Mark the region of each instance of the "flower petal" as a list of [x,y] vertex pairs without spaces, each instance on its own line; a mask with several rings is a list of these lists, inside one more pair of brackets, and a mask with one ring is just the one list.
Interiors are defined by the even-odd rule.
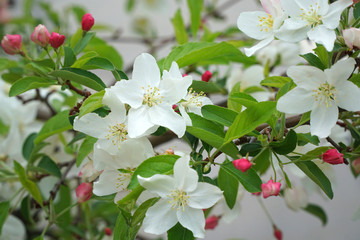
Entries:
[[265,39],[261,41],[252,47],[250,48],[246,48],[244,49],[245,51],[246,56],[251,56],[256,52],[269,44],[274,40],[274,37],[272,36],[270,37]]
[[144,89],[141,87],[145,86],[141,84],[141,82],[130,80],[123,80],[119,82],[118,82],[113,86],[109,89],[111,90],[115,93],[117,97],[121,102],[129,104],[132,108],[138,108],[142,106],[143,99],[144,95]]
[[185,97],[187,93],[187,89],[188,89],[192,82],[192,78],[193,77],[189,76],[182,77],[177,64],[173,62],[169,72],[168,73],[165,69],[163,75],[163,79],[160,83],[159,87],[161,96],[163,96],[163,102],[165,102],[168,104],[174,104],[178,102]]
[[330,29],[334,29],[338,27],[340,19],[341,14],[345,9],[346,8],[350,6],[354,2],[351,0],[339,0],[335,2],[331,3],[328,10],[326,14],[322,17],[322,21],[325,26]]
[[189,155],[185,155],[177,160],[175,163],[174,168],[174,177],[177,189],[181,189],[185,191],[186,192],[191,192],[195,190],[197,186],[198,182],[198,176],[195,170],[191,168],[190,169],[189,163],[190,159]]
[[184,119],[185,120],[186,126],[192,126],[192,122],[184,107],[180,104],[179,106],[179,110],[181,115]]
[[315,135],[321,138],[324,138],[330,135],[331,131],[331,130],[335,125],[338,118],[338,108],[334,102],[330,104],[329,104],[327,108],[324,104],[319,105],[315,105],[315,107],[312,111],[310,117],[310,130],[312,135]]
[[259,11],[254,11],[252,12],[242,12],[238,18],[237,23],[238,28],[247,35],[252,38],[259,40],[267,39],[268,38],[272,38],[273,34],[273,30],[271,26],[271,28],[266,28],[269,30],[265,30],[265,28],[260,26],[261,22],[258,20],[266,19],[270,16],[265,12]]
[[301,114],[309,111],[312,109],[314,101],[314,97],[312,95],[313,93],[302,88],[296,87],[287,93],[278,100],[277,105],[277,110],[281,112],[292,114]]
[[193,232],[193,235],[198,238],[204,238],[205,236],[205,219],[204,214],[202,209],[193,209],[191,208],[186,206],[184,210],[182,210],[182,208],[176,212],[177,217],[181,225],[186,228]]
[[334,43],[336,39],[336,35],[334,30],[328,28],[323,25],[320,25],[307,32],[307,34],[310,40],[314,41],[314,42],[322,44],[327,50],[328,51],[332,51],[334,46]]
[[311,91],[315,89],[321,84],[325,82],[326,76],[323,71],[315,67],[309,66],[293,66],[288,69],[287,74],[290,78],[292,78],[295,83],[297,86],[305,89]]
[[281,0],[281,4],[283,9],[290,17],[295,18],[302,14],[301,8],[296,0]]
[[74,120],[74,125],[73,123],[74,130],[82,132],[93,137],[98,138],[104,139],[108,133],[109,131],[108,125],[106,123],[104,119],[95,113],[88,113],[81,118],[77,117]]
[[146,213],[145,219],[144,219],[143,223],[144,231],[148,233],[156,234],[158,235],[164,233],[175,225],[178,221],[176,214],[174,210],[172,210],[171,205],[167,203],[167,200],[162,200],[161,198],[161,200],[151,207],[150,207]]
[[360,91],[359,87],[352,83],[352,82],[345,80],[340,85],[336,87],[337,92],[336,95],[337,104],[339,107],[349,111],[360,111]]
[[[158,127],[159,126],[153,123],[149,112],[151,108],[147,106],[143,105],[142,107],[136,109],[132,108],[129,110],[128,115],[128,133],[129,137],[133,138],[137,138],[139,137],[148,135],[154,132],[155,132]],[[165,117],[163,116],[158,116],[161,117]]]
[[119,99],[117,96],[115,91],[111,88],[107,88],[106,90],[105,88],[105,93],[102,101],[103,103],[104,104],[110,107],[111,111],[111,112],[109,115],[113,113],[116,117],[115,116],[117,124],[118,123],[123,123],[126,119],[126,110],[124,105]]
[[306,25],[309,24],[304,20],[299,19],[301,18],[288,18],[290,19],[286,19],[280,29],[275,32],[275,37],[279,38],[281,40],[288,42],[298,42],[302,40],[307,38],[307,32],[312,28]]
[[[116,170],[104,170],[99,177],[99,180],[95,182],[94,183],[93,189],[93,193],[98,196],[103,196],[112,194],[120,191],[127,187],[129,181],[120,182],[116,180],[119,178],[119,174],[120,172]],[[118,185],[118,184],[122,184],[123,185]]]
[[141,82],[143,86],[158,86],[160,82],[160,71],[156,61],[154,57],[151,55],[147,53],[143,53],[137,57],[136,58],[134,62],[134,67],[132,75],[132,80],[135,81]]
[[175,189],[175,179],[172,177],[165,175],[157,174],[149,178],[144,178],[138,175],[138,180],[141,186],[145,188],[149,191],[158,195],[163,198],[165,198],[170,194],[173,189]]
[[204,209],[210,208],[212,206],[221,199],[223,195],[221,190],[217,187],[208,183],[199,182],[196,189],[192,192],[188,193],[189,197],[189,202],[188,204],[191,208]]
[[349,77],[353,71],[356,63],[354,59],[353,58],[349,58],[347,59],[343,59],[335,63],[330,69],[326,69],[325,72],[327,79],[328,83],[332,84],[334,85],[336,89],[342,85],[344,81],[349,78]]

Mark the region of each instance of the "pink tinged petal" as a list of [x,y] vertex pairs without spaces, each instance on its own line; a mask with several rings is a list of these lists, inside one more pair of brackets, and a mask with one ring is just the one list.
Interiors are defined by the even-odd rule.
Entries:
[[250,48],[246,48],[244,49],[245,51],[246,56],[248,56],[248,57],[253,55],[254,54],[259,50],[270,44],[274,39],[274,37],[272,36],[268,38],[261,41],[254,46]]
[[327,80],[329,84],[333,84],[337,90],[338,85],[340,88],[341,86],[349,77],[352,73],[355,67],[356,62],[353,58],[349,58],[347,59],[343,59],[335,63],[330,69],[326,69],[325,71],[326,77],[327,75]]
[[290,78],[292,78],[294,82],[297,86],[305,89],[311,91],[315,89],[321,84],[325,82],[326,78],[326,76],[324,72],[317,68],[310,66],[293,66],[288,69],[287,74]]
[[312,135],[315,135],[321,138],[324,138],[330,135],[331,131],[331,130],[335,125],[338,118],[338,108],[335,103],[336,102],[332,102],[330,105],[330,102],[327,108],[324,104],[318,105],[316,105],[314,109],[312,111],[310,117],[310,130]]
[[261,4],[265,11],[266,12],[271,15],[276,16],[280,15],[282,12],[281,1],[279,0],[260,0]]
[[[128,117],[128,133],[129,137],[133,138],[137,138],[139,137],[148,135],[154,132],[155,132],[158,127],[159,126],[154,123],[153,123],[149,112],[151,108],[148,107],[144,105],[141,107],[136,109],[132,108],[129,110]],[[159,117],[165,117],[160,115]]]
[[[138,175],[138,180],[141,186],[142,186],[152,193],[154,193],[158,195],[163,198],[167,198],[171,195],[171,191],[175,189],[175,179],[172,177],[165,175],[164,175],[157,174],[149,178],[144,178]],[[170,208],[171,204],[169,204]]]
[[147,53],[143,53],[137,57],[134,62],[134,67],[132,75],[132,80],[135,81],[141,82],[144,86],[158,86],[160,82],[160,71],[156,61],[154,57],[151,55]]
[[328,51],[332,51],[334,46],[334,43],[336,39],[336,35],[334,30],[329,29],[323,25],[319,25],[308,32],[307,34],[310,40],[314,41],[314,42],[322,44],[326,49]]
[[312,109],[314,102],[313,92],[304,89],[302,88],[296,87],[287,93],[278,100],[277,105],[277,110],[281,112],[292,114],[301,114],[309,111]]
[[189,207],[199,209],[206,209],[211,207],[222,198],[223,195],[221,190],[217,187],[208,183],[199,182],[196,189],[192,192],[188,192],[189,197],[189,201],[188,203]]
[[258,40],[262,40],[264,39],[271,38],[273,35],[273,28],[268,27],[266,31],[265,28],[266,30],[266,25],[263,27],[260,26],[261,22],[260,23],[259,19],[262,18],[268,19],[268,14],[264,12],[259,11],[255,11],[253,12],[244,12],[240,14],[237,21],[237,25],[240,30],[250,37]]
[[185,206],[184,211],[181,207],[176,213],[178,219],[181,225],[186,228],[193,232],[193,235],[198,238],[204,238],[205,236],[205,219],[204,214],[202,209],[193,209],[189,207]]
[[167,203],[167,200],[162,200],[162,199],[158,202],[154,205],[155,206],[150,207],[146,213],[145,220],[144,218],[143,224],[144,230],[145,232],[158,235],[164,233],[175,225],[178,221],[175,210],[172,210],[171,205]]
[[111,87],[110,90],[113,91],[121,102],[129,104],[132,108],[138,108],[142,106],[143,98],[145,91],[143,88],[144,86],[140,82],[132,80],[123,80],[121,81],[116,83],[115,86]]
[[[163,105],[158,105],[150,108],[149,108],[148,112],[150,120],[153,125],[157,125],[165,127],[172,131],[180,138],[185,134],[186,127],[185,120],[178,114],[174,112],[171,105],[167,106]],[[129,120],[130,122],[130,117]]]
[[339,24],[341,13],[348,7],[352,4],[353,4],[353,1],[351,0],[339,0],[331,4],[326,14],[322,17],[322,21],[325,26],[330,29],[336,29]]
[[281,40],[289,42],[298,42],[302,40],[307,38],[307,33],[311,28],[312,27],[308,26],[308,22],[299,18],[294,19],[290,18],[285,20],[283,25],[280,28],[280,29],[275,32],[275,37],[279,38]]
[[343,37],[346,45],[351,49],[353,48],[353,44],[355,40],[355,32],[350,28],[351,29],[346,29],[342,31]]
[[336,88],[336,96],[337,104],[339,107],[349,111],[360,111],[360,88],[351,82],[346,80],[339,84]]
[[120,172],[116,170],[106,170],[102,172],[103,173],[99,176],[99,180],[96,182],[94,182],[93,191],[94,194],[98,196],[103,196],[112,194],[120,191],[127,187],[129,181],[123,183],[118,181],[119,175]]
[[73,126],[75,131],[76,130],[85,133],[93,137],[103,139],[105,138],[109,131],[108,127],[105,121],[105,120],[95,113],[90,113],[83,116],[83,117],[79,119],[78,117],[75,118]]
[[174,166],[174,176],[175,182],[177,189],[182,190],[188,193],[193,191],[196,189],[198,182],[198,175],[194,169],[190,168],[189,163],[190,159],[189,155],[187,155],[182,157],[177,160]]

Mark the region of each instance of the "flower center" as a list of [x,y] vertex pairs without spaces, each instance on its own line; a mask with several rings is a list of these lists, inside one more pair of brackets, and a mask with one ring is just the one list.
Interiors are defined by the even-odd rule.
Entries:
[[118,123],[118,124],[111,126],[109,126],[109,132],[106,136],[106,140],[110,140],[111,137],[111,140],[114,145],[118,144],[120,147],[120,143],[125,140],[127,140],[127,129],[125,124]]
[[[162,102],[163,96],[161,96],[160,91],[157,87],[151,87],[149,84],[143,96],[143,103],[141,104],[147,105],[150,107],[157,105]],[[144,86],[143,89],[145,89]]]
[[272,30],[273,26],[274,20],[272,16],[273,15],[268,14],[267,13],[268,17],[260,17],[259,15],[258,19],[259,17],[259,22],[258,27],[262,28],[260,29],[261,33],[263,31],[268,32]]
[[191,87],[188,93],[188,100],[185,101],[181,103],[183,107],[187,109],[189,106],[193,106],[200,107],[200,109],[203,105],[202,101],[198,98],[203,97],[207,96],[202,92],[198,93],[194,92],[192,88]]
[[319,104],[324,103],[325,103],[326,107],[332,106],[331,102],[336,101],[336,90],[334,86],[333,85],[326,82],[326,83],[321,84],[316,90],[313,90],[315,99],[315,101],[319,101]]
[[118,191],[122,191],[126,189],[129,182],[132,177],[135,170],[136,169],[127,168],[125,169],[119,169],[118,172],[119,170],[118,176],[116,180],[116,188],[120,190]]
[[307,21],[308,23],[307,27],[308,26],[310,26],[313,28],[322,23],[322,18],[319,14],[318,16],[318,12],[320,9],[320,7],[317,2],[315,5],[316,6],[310,5],[310,9],[304,10],[306,9],[301,8],[302,12],[302,13],[300,16],[302,19]]
[[171,190],[171,194],[168,197],[172,198],[172,200],[169,200],[168,203],[172,204],[172,209],[180,210],[181,207],[184,212],[185,210],[185,206],[187,206],[188,202],[190,197],[187,194],[187,193],[182,190],[177,189],[175,190]]

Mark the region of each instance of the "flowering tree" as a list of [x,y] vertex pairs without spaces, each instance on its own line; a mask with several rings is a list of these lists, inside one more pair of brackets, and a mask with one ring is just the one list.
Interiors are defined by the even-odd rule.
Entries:
[[[346,164],[356,178],[360,172],[360,75],[359,70],[360,4],[349,0],[326,1],[314,0],[260,0],[264,11],[244,12],[239,15],[236,28],[213,33],[207,26],[206,20],[217,15],[221,6],[211,5],[205,10],[203,0],[187,0],[190,15],[189,26],[185,25],[180,9],[172,19],[175,35],[168,42],[174,41],[172,50],[163,58],[154,59],[156,48],[146,32],[141,32],[142,41],[150,43],[151,51],[139,55],[129,69],[123,67],[120,52],[95,35],[95,18],[78,6],[71,8],[78,19],[79,29],[74,33],[49,32],[45,25],[31,26],[32,34],[26,34],[18,25],[16,34],[5,34],[0,42],[5,54],[15,56],[0,58],[0,68],[3,73],[0,92],[0,171],[1,185],[8,193],[0,196],[0,236],[9,239],[17,234],[8,229],[13,224],[21,229],[25,224],[28,239],[127,239],[140,239],[139,230],[156,235],[167,235],[168,239],[185,239],[204,238],[208,229],[214,229],[220,221],[231,222],[239,212],[239,202],[245,192],[252,193],[266,211],[263,201],[268,198],[283,197],[289,208],[296,211],[301,209],[317,217],[325,224],[326,214],[321,206],[308,202],[308,190],[294,181],[296,175],[308,180],[330,199],[334,197],[331,180],[327,171],[331,165]],[[180,152],[169,149],[164,152],[155,151],[154,146],[174,138],[182,139],[188,146],[189,152]],[[297,43],[302,41],[315,43],[313,49],[300,56]],[[106,85],[97,70],[109,71],[113,76],[114,82]],[[49,4],[43,7],[57,27],[61,23]],[[282,239],[282,229],[269,217],[276,239]],[[225,102],[217,102],[211,97],[215,94],[222,94]],[[128,1],[127,6],[130,12],[135,1]],[[240,29],[243,33],[241,40],[235,40]],[[261,41],[253,46],[253,39]]]

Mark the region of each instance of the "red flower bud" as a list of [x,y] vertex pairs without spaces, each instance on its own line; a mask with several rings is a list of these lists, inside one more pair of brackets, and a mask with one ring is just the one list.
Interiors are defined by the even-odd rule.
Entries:
[[336,149],[330,149],[326,151],[322,156],[323,161],[333,165],[338,164],[342,164],[344,162],[343,158],[343,154],[339,153]]
[[84,31],[89,31],[92,27],[94,24],[94,19],[90,13],[86,13],[83,17],[81,23],[83,32]]
[[277,240],[282,240],[282,231],[279,229],[274,225],[273,227],[274,231],[274,235]]
[[6,53],[10,55],[14,55],[21,52],[21,47],[22,43],[21,39],[21,35],[15,34],[17,35],[12,35],[6,34],[8,35],[4,36],[1,42],[1,45],[3,49]]
[[252,164],[249,160],[245,158],[240,158],[242,159],[238,159],[233,161],[233,166],[234,164],[235,168],[243,172],[246,172],[250,167],[251,169]]
[[202,81],[207,82],[209,82],[210,78],[211,80],[212,74],[211,72],[207,70],[207,71],[204,72],[202,76]]
[[34,30],[32,34],[31,35],[31,40],[38,45],[42,47],[46,47],[49,43],[50,35],[47,29],[44,25],[40,24],[34,29]]
[[264,198],[266,198],[270,196],[278,196],[279,192],[280,192],[281,184],[280,182],[273,182],[273,181],[271,178],[267,183],[263,184],[261,184],[262,193]]
[[189,75],[185,73],[181,76],[184,77]]
[[112,230],[109,228],[107,227],[104,229],[105,235],[110,236],[112,235]]
[[93,187],[91,183],[88,183],[86,182],[79,185],[76,190],[76,195],[78,199],[78,202],[81,203],[85,202],[90,199],[92,195],[92,191]]
[[205,224],[205,229],[216,229],[214,228],[218,225],[219,217],[215,216],[211,216],[207,218],[206,217]]
[[352,163],[352,166],[356,174],[359,174],[360,172],[360,158],[355,159]]
[[65,36],[55,32],[52,32],[51,36],[50,37],[49,42],[52,47],[56,49],[60,47],[64,42],[65,40]]

